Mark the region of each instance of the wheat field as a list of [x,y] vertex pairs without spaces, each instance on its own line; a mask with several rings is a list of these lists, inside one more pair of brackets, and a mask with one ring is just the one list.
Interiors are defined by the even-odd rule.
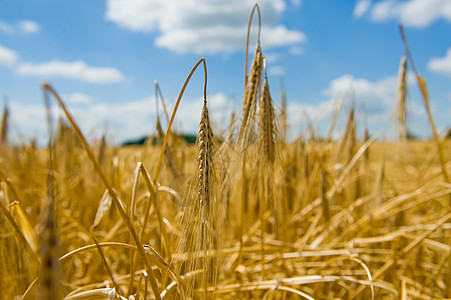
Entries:
[[[102,139],[88,142],[51,84],[43,83],[50,136],[47,147],[39,147],[34,143],[17,144],[8,141],[8,114],[5,108],[2,120],[0,147],[0,281],[1,299],[440,299],[451,298],[451,187],[448,174],[451,164],[451,144],[438,135],[431,115],[430,121],[434,140],[408,140],[405,111],[405,57],[400,65],[400,99],[392,104],[398,108],[399,141],[383,141],[367,133],[359,138],[354,107],[336,116],[346,121],[346,128],[337,139],[319,137],[311,128],[292,141],[288,141],[285,96],[271,96],[263,50],[258,42],[249,71],[246,66],[244,103],[225,131],[217,131],[209,115],[206,83],[207,71],[205,59],[198,60],[183,86],[170,119],[156,121],[154,144],[150,137],[144,146],[117,147]],[[199,128],[196,145],[190,145],[170,129],[184,90],[197,66],[202,66],[205,75],[204,100],[199,105]],[[55,124],[48,108],[50,101],[56,101],[66,116]],[[429,106],[424,78],[416,74],[428,110]],[[332,134],[336,122],[335,118],[329,127]]]

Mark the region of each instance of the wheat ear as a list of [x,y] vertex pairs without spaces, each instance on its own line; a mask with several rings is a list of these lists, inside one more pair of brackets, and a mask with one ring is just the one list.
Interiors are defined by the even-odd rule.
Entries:
[[243,104],[243,115],[239,131],[238,142],[242,144],[252,138],[253,131],[255,127],[256,110],[257,104],[261,81],[262,66],[263,62],[263,57],[261,49],[258,43],[256,49],[251,67],[251,71],[248,77],[249,77],[244,95]]
[[9,112],[7,107],[6,104],[5,104],[2,115],[0,129],[0,144],[4,144],[7,142],[8,126],[8,120]]
[[402,141],[406,141],[407,137],[407,104],[406,106],[407,83],[406,85],[407,79],[406,73],[407,67],[407,63],[406,56],[402,56],[399,69],[398,79],[397,100],[397,110],[398,132],[398,138]]
[[281,80],[280,103],[281,108],[280,106],[279,120],[281,128],[280,130],[282,141],[285,143],[287,140],[288,123],[287,112],[286,95],[284,82],[284,78],[282,75]]
[[260,97],[259,116],[259,136],[263,150],[264,155],[267,160],[272,163],[274,162],[275,152],[275,115],[269,88],[267,76],[265,74],[265,78],[263,86],[263,90]]

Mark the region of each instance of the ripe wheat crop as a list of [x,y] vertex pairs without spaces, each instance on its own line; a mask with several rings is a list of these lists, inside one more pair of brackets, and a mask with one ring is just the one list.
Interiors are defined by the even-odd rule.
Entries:
[[[89,143],[54,88],[48,84],[43,85],[46,102],[56,100],[66,115],[52,134],[53,120],[48,109],[49,137],[48,147],[40,148],[33,143],[16,144],[8,140],[8,109],[3,112],[0,133],[0,286],[2,299],[437,299],[451,297],[451,189],[449,177],[451,147],[445,138],[438,137],[429,107],[425,80],[417,74],[434,133],[434,141],[407,140],[405,84],[406,58],[402,60],[400,74],[400,95],[394,105],[398,112],[400,141],[384,142],[366,134],[362,140],[357,135],[356,111],[352,108],[343,114],[339,106],[333,118],[327,140],[318,139],[312,128],[293,141],[287,141],[287,105],[284,94],[278,100],[270,91],[263,52],[258,42],[249,76],[246,69],[242,110],[233,114],[230,128],[222,135],[215,131],[208,109],[206,60],[201,58],[188,75],[170,118],[164,107],[167,122],[156,121],[157,143],[148,142],[144,146],[114,147],[104,139]],[[205,77],[203,100],[199,105],[198,141],[195,146],[189,145],[171,129],[177,109],[190,78],[199,66],[203,66]],[[331,138],[337,118],[347,119],[346,129],[337,141]],[[400,142],[406,150],[401,160],[392,154]],[[414,63],[406,45],[407,62]],[[159,99],[164,104],[161,90],[156,83]],[[281,101],[281,109],[272,101]]]

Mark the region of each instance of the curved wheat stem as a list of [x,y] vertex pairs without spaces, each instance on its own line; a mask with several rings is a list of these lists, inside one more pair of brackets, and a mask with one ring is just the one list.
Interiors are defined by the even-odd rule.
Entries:
[[[121,201],[116,194],[95,156],[92,150],[83,134],[70,113],[67,109],[64,103],[56,92],[48,83],[43,83],[44,95],[46,91],[51,92],[65,114],[83,145],[89,158],[93,165],[95,170],[104,184],[112,200],[125,223],[137,247],[140,256],[149,274],[149,279],[153,293],[156,299],[160,299],[160,295],[155,277],[152,269],[152,265],[145,253],[143,246],[135,227],[126,212]],[[45,96],[46,101],[48,102],[47,96]]]
[[261,22],[261,15],[259,7],[257,3],[253,6],[249,20],[248,25],[247,35],[246,42],[246,48],[245,67],[245,88],[247,87],[248,63],[248,58],[249,40],[251,24],[255,10],[257,8],[259,24],[258,31],[257,44],[261,43],[260,42]]
[[153,179],[156,182],[158,178],[163,158],[168,141],[170,131],[179,105],[184,92],[188,83],[198,66],[203,62],[204,70],[204,99],[206,99],[207,72],[205,58],[201,58],[194,66],[187,77],[183,85],[176,102],[173,112],[169,121],[167,130],[163,141],[162,148],[160,154],[159,160],[158,160]]

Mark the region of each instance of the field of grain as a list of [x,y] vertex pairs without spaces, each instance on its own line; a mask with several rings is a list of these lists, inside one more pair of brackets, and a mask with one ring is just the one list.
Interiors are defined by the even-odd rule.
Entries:
[[[312,128],[293,141],[287,141],[286,110],[282,94],[280,109],[275,110],[266,75],[266,60],[258,44],[246,80],[242,107],[225,132],[216,132],[208,113],[208,99],[205,86],[203,103],[199,103],[199,131],[196,145],[189,145],[170,129],[177,108],[170,118],[156,121],[156,144],[147,143],[143,146],[114,147],[104,139],[88,143],[52,86],[43,84],[46,103],[57,100],[66,117],[55,125],[48,110],[49,142],[47,147],[8,142],[7,110],[3,114],[0,144],[0,287],[2,299],[442,299],[451,297],[451,184],[448,176],[451,158],[451,143],[437,135],[432,116],[431,123],[434,141],[407,140],[402,83],[405,79],[405,58],[400,69],[400,96],[398,101],[399,141],[385,142],[370,136],[357,137],[354,108],[340,115],[348,124],[338,139],[317,138]],[[428,109],[427,95],[422,77],[417,76]],[[202,58],[195,66],[203,66],[206,77],[206,62]],[[183,86],[176,107],[182,97],[187,81]],[[331,134],[337,120],[331,120]]]

